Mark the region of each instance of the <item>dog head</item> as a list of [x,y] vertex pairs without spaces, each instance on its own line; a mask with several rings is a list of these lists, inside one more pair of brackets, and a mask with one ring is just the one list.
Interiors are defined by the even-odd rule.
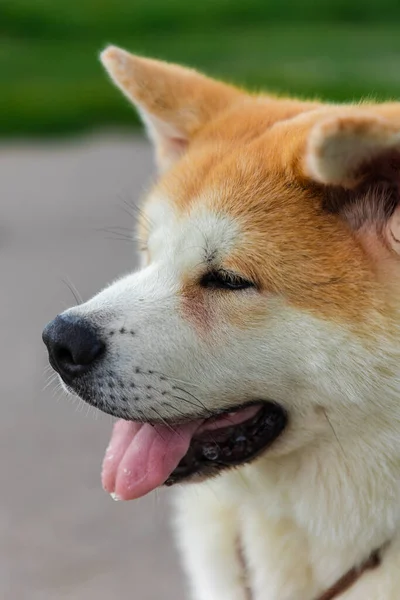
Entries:
[[[398,171],[400,163],[400,111],[395,105],[341,107],[250,95],[185,68],[134,56],[113,46],[102,53],[102,61],[114,82],[137,107],[155,146],[159,177],[145,200],[138,224],[142,269],[111,284],[91,300],[60,315],[44,330],[51,361],[70,390],[102,410],[137,424],[120,424],[120,436],[147,436],[144,446],[149,454],[155,439],[138,423],[151,423],[158,432],[176,451],[152,484],[210,473],[251,460],[270,447],[271,456],[291,452],[330,432],[329,417],[351,419],[356,410],[381,410],[368,404],[395,372],[394,348],[397,341],[400,234]],[[170,440],[172,427],[181,437]]]

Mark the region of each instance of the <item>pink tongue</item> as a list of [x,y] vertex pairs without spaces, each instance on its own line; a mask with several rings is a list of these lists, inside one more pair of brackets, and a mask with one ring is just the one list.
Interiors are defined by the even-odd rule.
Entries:
[[178,465],[188,450],[193,433],[199,428],[201,421],[194,421],[174,428],[174,432],[170,427],[162,425],[154,426],[121,420],[115,424],[110,443],[107,449],[103,464],[102,477],[103,487],[117,499],[124,500],[137,499],[163,484]]

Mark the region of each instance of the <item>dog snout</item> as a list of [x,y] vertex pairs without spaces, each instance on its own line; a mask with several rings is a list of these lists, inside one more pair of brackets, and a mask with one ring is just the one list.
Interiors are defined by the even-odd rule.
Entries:
[[74,379],[86,373],[93,365],[104,353],[105,349],[105,345],[95,327],[94,327],[84,319],[80,317],[71,315],[58,315],[55,319],[46,326],[42,335],[43,340],[47,347],[49,355],[49,361],[52,366],[61,376],[66,383],[70,382]]

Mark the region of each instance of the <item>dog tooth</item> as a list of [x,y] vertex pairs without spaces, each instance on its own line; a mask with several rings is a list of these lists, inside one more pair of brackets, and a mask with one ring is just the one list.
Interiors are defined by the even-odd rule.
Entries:
[[213,444],[208,444],[203,446],[202,451],[203,456],[209,460],[216,460],[219,456],[219,449]]

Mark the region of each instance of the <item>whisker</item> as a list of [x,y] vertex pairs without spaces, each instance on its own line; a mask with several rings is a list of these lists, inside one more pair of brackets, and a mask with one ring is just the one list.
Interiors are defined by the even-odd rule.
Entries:
[[175,378],[171,376],[169,376],[162,372],[158,371],[155,371],[153,372],[159,375],[170,381],[174,381],[175,382],[180,383],[191,386],[200,388],[201,386],[198,385],[187,381]]
[[48,380],[46,384],[44,386],[42,390],[42,392],[43,392],[56,381],[58,376],[57,373],[55,373],[50,375]]
[[323,407],[323,412],[331,430],[343,454],[343,455],[347,461],[346,456],[343,447],[339,439],[331,421],[330,420],[327,414],[325,409]]
[[[174,399],[181,400],[189,405],[193,406],[197,409],[199,409],[199,405],[192,402],[185,398],[171,394],[171,395]],[[212,414],[207,408],[206,410],[208,414],[208,417],[212,416]],[[203,408],[202,406],[201,408]]]
[[46,382],[53,378],[58,374],[56,373],[53,368],[49,369],[47,373],[44,373],[44,375]]
[[66,277],[62,279],[63,283],[68,287],[72,294],[75,300],[77,305],[79,305],[83,303],[83,299],[81,295],[78,291],[76,287],[68,277]]
[[174,386],[173,390],[174,389],[181,391],[187,394],[197,401],[202,408],[207,411],[210,412],[201,400],[195,396],[190,392],[182,388]]
[[120,226],[106,226],[108,227],[104,227],[97,229],[97,231],[115,234],[124,236],[129,237],[133,239],[133,232],[131,228],[128,228]]
[[[159,419],[163,421],[162,417],[159,414],[156,409],[153,408],[155,407],[151,407],[151,410],[156,414]],[[158,429],[156,429],[157,434],[165,441],[165,439],[164,437]],[[169,428],[173,431],[174,431],[171,427]],[[152,423],[153,428],[155,428],[153,424]]]
[[154,224],[148,216],[144,212],[143,208],[139,206],[132,200],[128,200],[123,198],[119,194],[119,199],[123,205],[118,207],[121,209],[133,219],[137,222],[140,220],[144,221],[145,225],[149,230],[153,228]]
[[[175,407],[174,408],[173,412],[178,414],[186,419],[187,419],[188,415],[184,413]],[[215,438],[214,438],[212,433],[210,433],[210,438],[219,450],[221,450],[221,449],[218,443]],[[180,435],[178,436],[182,438],[182,436],[176,431],[164,420],[163,421],[174,433]],[[153,410],[155,410],[154,407]],[[175,416],[175,415],[176,414],[172,415]]]
[[128,234],[118,230],[110,228],[100,228],[95,231],[97,231],[102,233],[106,233],[105,239],[109,239],[117,241],[125,241],[130,243],[131,244],[135,244],[135,240],[133,235],[128,235]]
[[179,435],[179,437],[181,437],[179,433],[175,430],[174,429],[160,414],[153,406],[152,408],[153,412],[155,412],[158,417],[166,427],[172,431],[175,435]]
[[120,237],[112,236],[107,236],[103,238],[106,240],[115,241],[116,241],[130,244],[131,246],[134,242],[134,241],[130,239]]
[[137,204],[132,200],[122,199],[122,201],[126,208],[131,210],[135,212],[130,216],[136,216],[142,218],[151,228],[154,226],[154,222],[152,221],[148,215],[146,215],[143,208]]

